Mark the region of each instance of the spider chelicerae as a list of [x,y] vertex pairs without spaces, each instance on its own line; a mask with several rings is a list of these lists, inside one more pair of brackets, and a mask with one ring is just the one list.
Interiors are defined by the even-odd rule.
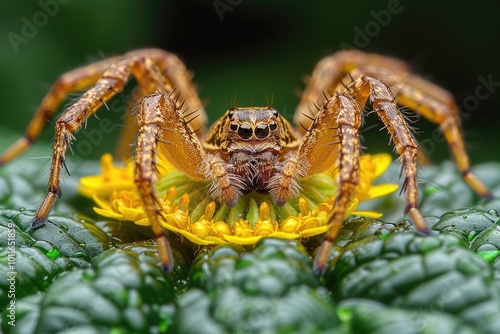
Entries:
[[404,180],[402,187],[407,197],[406,211],[418,230],[427,231],[426,223],[418,208],[417,165],[418,146],[405,118],[397,106],[407,106],[430,121],[438,124],[443,132],[465,181],[481,196],[491,198],[489,190],[471,171],[460,130],[460,119],[457,105],[449,92],[412,73],[404,62],[388,57],[356,51],[342,51],[325,58],[318,63],[307,83],[294,117],[295,128],[273,107],[237,107],[230,109],[206,132],[207,116],[191,81],[192,76],[180,59],[174,54],[156,49],[143,49],[91,64],[64,74],[55,82],[38,109],[24,135],[0,156],[0,165],[8,162],[28,148],[39,135],[47,122],[71,92],[85,90],[84,94],[63,113],[56,122],[48,192],[32,222],[33,229],[42,226],[47,219],[56,200],[61,197],[60,176],[62,168],[66,168],[65,153],[75,138],[73,134],[86,124],[87,118],[122,90],[132,75],[142,90],[136,117],[138,131],[134,157],[134,179],[146,213],[158,242],[159,258],[165,271],[170,271],[173,263],[166,232],[161,228],[160,201],[153,185],[156,175],[156,162],[159,155],[165,157],[172,165],[194,179],[208,179],[210,183],[208,193],[218,202],[230,207],[235,205],[243,194],[253,191],[268,193],[277,205],[282,205],[301,192],[298,179],[322,172],[337,164],[338,168],[338,192],[329,218],[331,226],[325,235],[322,246],[315,260],[315,270],[321,274],[333,242],[338,234],[359,179],[361,149],[359,132],[362,122],[363,110],[368,101],[390,134],[401,163]]

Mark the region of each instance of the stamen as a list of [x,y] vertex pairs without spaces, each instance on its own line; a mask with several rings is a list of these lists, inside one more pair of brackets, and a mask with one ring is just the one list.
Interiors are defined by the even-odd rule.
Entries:
[[308,216],[310,211],[308,202],[302,197],[300,197],[299,200],[299,209],[302,216]]
[[[303,197],[289,201],[283,207],[277,207],[272,200],[272,196],[259,194],[254,195],[250,194],[242,196],[236,206],[230,209],[226,205],[218,204],[207,196],[207,182],[193,182],[162,159],[158,162],[164,172],[157,184],[157,191],[164,192],[161,202],[161,226],[167,230],[171,230],[182,235],[192,242],[202,245],[232,243],[244,245],[251,245],[266,236],[284,238],[292,238],[309,237],[323,233],[328,229],[328,222],[335,209],[336,187],[335,178],[337,173],[333,169],[323,175],[302,179],[296,186],[296,192]],[[135,189],[132,167],[118,167],[114,165],[111,155],[104,155],[101,160],[102,175],[82,178],[80,192],[86,196],[94,198],[98,207],[96,211],[100,214],[116,220],[132,221],[139,225],[151,225],[143,209],[142,202]],[[387,194],[395,190],[395,185],[376,185],[382,189],[371,191],[373,180],[380,175],[389,165],[390,158],[386,155],[371,156],[366,154],[362,159],[360,180],[349,213],[353,212],[359,202]],[[238,180],[232,180],[235,185]]]
[[184,211],[187,212],[188,207],[190,199],[190,198],[189,194],[186,193],[181,197],[179,201],[178,210]]

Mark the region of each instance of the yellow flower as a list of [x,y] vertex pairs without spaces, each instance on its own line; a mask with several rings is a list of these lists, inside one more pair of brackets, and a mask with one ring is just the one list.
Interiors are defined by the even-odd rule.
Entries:
[[[303,190],[299,198],[291,200],[282,207],[276,207],[268,195],[252,192],[241,197],[236,206],[232,208],[214,202],[207,194],[208,181],[194,181],[165,162],[165,159],[160,159],[162,172],[155,186],[161,196],[162,214],[162,226],[166,229],[181,234],[194,243],[204,245],[233,243],[243,245],[254,244],[263,237],[296,238],[309,237],[326,232],[329,227],[328,222],[337,189],[335,178],[337,171],[333,168],[326,173],[313,175],[300,181]],[[132,166],[118,167],[113,165],[113,160],[110,154],[104,154],[101,159],[102,175],[83,177],[80,182],[80,193],[93,199],[97,205],[94,210],[102,216],[122,221],[131,221],[139,225],[150,225],[134,183]],[[347,216],[353,214],[377,219],[382,214],[371,211],[354,211],[360,202],[376,198],[394,192],[399,186],[395,184],[374,185],[371,183],[388,168],[391,162],[391,158],[388,154],[362,155],[360,179],[354,198],[349,208]]]

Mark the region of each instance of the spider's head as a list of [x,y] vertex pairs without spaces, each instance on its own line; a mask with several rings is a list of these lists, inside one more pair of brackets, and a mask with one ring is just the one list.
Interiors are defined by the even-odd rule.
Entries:
[[273,141],[277,139],[279,140],[279,122],[278,113],[275,109],[264,107],[249,107],[245,108],[232,108],[227,113],[226,127],[227,137],[230,142],[248,142],[257,143],[269,140]]
[[229,153],[245,151],[254,153],[271,150],[276,153],[284,147],[297,140],[291,126],[285,118],[279,114],[275,109],[267,107],[239,107],[229,109],[223,117],[212,126],[205,141],[204,146],[212,150],[220,149]]

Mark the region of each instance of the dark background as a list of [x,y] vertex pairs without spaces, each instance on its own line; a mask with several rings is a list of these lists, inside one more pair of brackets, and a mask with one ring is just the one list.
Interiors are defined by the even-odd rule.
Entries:
[[[489,93],[488,97],[478,98],[476,90],[482,78],[500,82],[500,58],[497,50],[500,27],[498,16],[500,6],[494,1],[477,1],[459,5],[456,1],[406,0],[396,1],[313,1],[223,0],[132,1],[64,0],[64,5],[55,0],[23,2],[3,0],[0,6],[0,90],[1,94],[0,151],[23,132],[39,102],[59,74],[90,62],[138,48],[157,47],[176,52],[196,74],[195,79],[202,99],[208,102],[209,117],[212,122],[229,107],[233,98],[238,94],[239,104],[266,104],[266,96],[274,95],[274,106],[291,119],[298,99],[294,91],[304,87],[302,79],[311,71],[318,60],[348,45],[367,51],[391,55],[408,61],[417,72],[453,92],[459,104],[475,101],[476,105],[463,107],[465,136],[473,162],[500,159],[496,145],[499,139],[498,112],[500,105],[500,87],[493,87],[491,93],[481,87],[480,93]],[[431,125],[423,121],[417,125],[422,131],[417,138],[431,148],[430,156],[433,161],[448,159],[448,149]],[[363,133],[368,152],[391,151],[387,146],[388,138],[385,133],[372,129]],[[86,157],[95,158],[112,149],[119,132],[117,128]],[[15,34],[22,37],[26,20],[34,24],[37,18],[39,27],[25,42],[14,47],[10,38]],[[55,15],[42,14],[43,4],[50,5],[59,4]],[[118,125],[119,117],[101,109],[98,117],[109,117]],[[44,156],[50,153],[48,149],[33,148],[30,154]],[[42,143],[51,141],[53,130],[49,127],[42,137]],[[99,120],[91,120],[89,127],[97,127]],[[373,115],[368,121],[369,125],[377,121]],[[376,16],[384,18],[384,22],[377,21]]]

